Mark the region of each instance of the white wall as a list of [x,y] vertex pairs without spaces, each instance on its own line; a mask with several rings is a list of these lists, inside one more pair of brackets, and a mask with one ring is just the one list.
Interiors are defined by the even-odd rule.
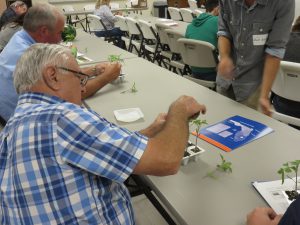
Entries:
[[300,0],[295,0],[296,5],[295,6],[295,17],[296,19],[299,15],[300,17]]

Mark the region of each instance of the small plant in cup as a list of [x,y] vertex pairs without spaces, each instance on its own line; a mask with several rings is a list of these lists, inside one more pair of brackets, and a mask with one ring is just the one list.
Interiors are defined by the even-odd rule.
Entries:
[[119,55],[109,55],[108,57],[108,61],[111,62],[116,62],[123,63],[124,61],[125,60],[121,58],[121,54]]
[[198,146],[198,141],[200,133],[200,129],[203,124],[207,124],[206,120],[202,120],[198,118],[194,119],[193,118],[190,122],[191,125],[195,127],[195,132],[193,133],[195,136],[195,150],[196,152],[198,148],[197,144]]
[[[298,171],[300,163],[300,160],[295,160],[283,164],[283,166],[276,172],[281,175],[282,185],[285,181],[285,179],[286,177],[292,180],[295,184],[295,186],[293,190],[286,190],[285,192],[288,197],[289,200],[291,201],[295,200],[298,196],[299,195],[298,190]],[[294,173],[295,177],[296,178],[294,178],[288,174]]]

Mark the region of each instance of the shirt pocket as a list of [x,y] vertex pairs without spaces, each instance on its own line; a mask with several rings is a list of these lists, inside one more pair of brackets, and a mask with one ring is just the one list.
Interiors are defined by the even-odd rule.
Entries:
[[234,14],[226,12],[225,11],[223,17],[226,22],[227,25],[230,33],[233,37],[236,36],[239,30],[240,23],[240,19],[235,16]]
[[256,22],[254,22],[253,25],[252,34],[253,46],[264,46],[266,43],[268,39],[268,35],[270,32],[272,28],[272,23]]

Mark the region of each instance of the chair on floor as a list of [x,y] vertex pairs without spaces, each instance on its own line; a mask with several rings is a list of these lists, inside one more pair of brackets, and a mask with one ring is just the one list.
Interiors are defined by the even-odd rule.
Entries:
[[188,0],[188,3],[191,10],[194,11],[194,10],[198,9],[197,1],[195,0]]
[[160,50],[159,65],[162,66],[162,64],[165,68],[169,68],[169,63],[172,57],[172,53],[170,50],[169,44],[168,41],[168,37],[165,31],[166,29],[170,29],[171,28],[167,25],[163,23],[157,23],[155,24],[159,40],[159,44],[158,42],[161,52]]
[[116,19],[117,17],[117,22],[115,23],[115,27],[119,27],[121,31],[125,32],[123,33],[125,34],[121,37],[122,41],[124,41],[126,48],[127,49],[128,49],[130,41],[129,34],[128,26],[126,22],[126,18],[123,16],[119,15],[115,15]]
[[[79,23],[82,27],[85,31],[86,30],[83,24],[84,20],[85,22],[85,17],[84,19],[80,19],[78,15],[68,15],[66,19],[66,23],[71,25],[74,26],[72,25],[76,26]],[[70,13],[75,12],[75,10],[72,5],[64,5],[61,7],[64,12],[66,12]]]
[[180,38],[179,40],[178,38],[178,47],[179,47],[183,62],[186,64],[184,71],[184,77],[194,81],[202,85],[212,89],[215,89],[216,83],[215,81],[208,81],[194,78],[192,77],[187,74],[191,73],[190,66],[197,67],[208,68],[212,68],[212,67],[216,68],[218,63],[218,57],[216,52],[216,48],[211,44],[203,41],[184,38]]
[[[300,102],[300,93],[299,89],[300,85],[300,63],[296,63],[292,62],[282,61],[280,65],[280,68],[278,72],[275,80],[272,87],[272,92],[281,97],[290,100],[298,102]],[[300,127],[300,118],[298,118],[281,113],[278,112],[274,109],[272,113],[272,117],[282,122]]]
[[177,40],[184,37],[183,34],[178,31],[174,29],[166,29],[165,31],[168,38],[168,41],[170,49],[172,53],[172,57],[170,62],[169,65],[169,70],[170,70],[178,74],[183,75],[184,68],[185,66],[183,62],[181,57],[180,50]]
[[143,36],[140,28],[137,21],[134,19],[130,17],[126,17],[126,22],[128,26],[129,35],[130,37],[130,41],[128,51],[132,53],[133,49],[136,51],[139,57],[142,56],[143,52],[142,44],[143,46]]
[[182,16],[181,16],[179,8],[172,7],[168,7],[168,11],[172,20],[178,21],[182,21]]
[[[88,26],[87,30],[90,34],[94,33],[98,31],[107,31],[107,29],[105,25],[102,21],[102,20],[99,16],[91,14],[86,15],[89,22],[88,21]],[[110,42],[114,42],[116,41],[115,37],[104,37],[104,40]]]
[[142,47],[143,49],[143,57],[148,59],[149,61],[154,62],[156,61],[159,62],[159,58],[160,54],[159,53],[160,47],[159,43],[158,36],[151,24],[151,23],[148,22],[144,20],[138,20],[138,23],[142,32],[143,37],[144,39]]
[[180,12],[183,20],[185,22],[191,23],[192,22],[194,18],[193,11],[191,9],[185,8],[180,8]]

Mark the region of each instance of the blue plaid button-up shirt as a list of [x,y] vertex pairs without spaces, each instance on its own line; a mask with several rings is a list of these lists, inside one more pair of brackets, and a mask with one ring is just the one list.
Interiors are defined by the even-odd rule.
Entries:
[[27,93],[20,96],[16,111],[0,135],[0,220],[1,224],[22,224],[31,225],[44,224],[134,224],[134,217],[129,193],[123,182],[132,172],[142,155],[147,144],[147,138],[136,132],[131,132],[108,122],[92,111],[64,101],[56,97],[35,93]]

